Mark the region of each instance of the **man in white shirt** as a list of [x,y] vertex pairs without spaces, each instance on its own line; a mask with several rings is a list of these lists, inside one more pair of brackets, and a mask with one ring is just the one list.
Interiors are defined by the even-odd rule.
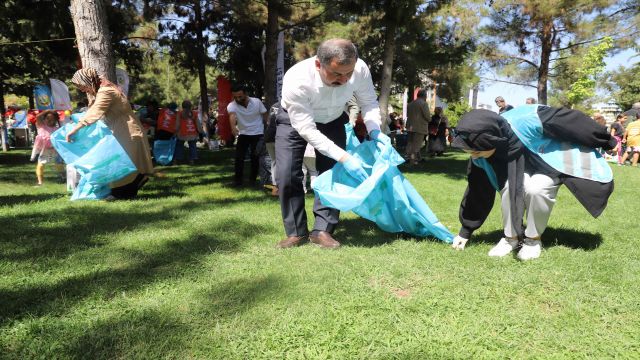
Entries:
[[339,160],[351,176],[362,182],[368,176],[359,160],[345,152],[346,138],[344,126],[349,120],[344,107],[354,94],[362,112],[365,124],[371,138],[376,141],[385,141],[389,138],[380,133],[380,111],[370,72],[366,64],[358,58],[357,49],[348,39],[330,39],[320,44],[316,56],[299,62],[287,71],[283,79],[281,108],[276,116],[277,126],[276,139],[277,179],[284,225],[287,237],[277,244],[278,248],[287,248],[299,245],[307,240],[325,248],[335,248],[341,245],[331,236],[339,220],[339,211],[322,205],[316,196],[314,204],[315,223],[312,232],[308,232],[304,200],[302,164],[307,142],[316,149],[316,166],[319,174],[331,168]]
[[236,148],[234,186],[242,186],[243,180],[244,161],[247,151],[250,151],[251,165],[249,184],[254,186],[257,177],[259,165],[258,146],[263,137],[264,127],[268,114],[264,105],[259,99],[247,96],[245,88],[242,85],[234,84],[231,89],[234,100],[227,105],[227,112],[229,113],[230,125],[233,135],[238,137]]

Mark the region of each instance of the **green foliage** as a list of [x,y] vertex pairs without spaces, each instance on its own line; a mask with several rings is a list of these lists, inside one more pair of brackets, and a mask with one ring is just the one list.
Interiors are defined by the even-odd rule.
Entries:
[[613,45],[613,41],[611,37],[606,37],[598,44],[590,47],[584,57],[582,58],[581,65],[576,69],[577,79],[572,85],[567,94],[568,101],[572,106],[592,97],[595,95],[596,83],[598,76],[604,69],[606,65],[604,59]]
[[[132,86],[131,97],[133,102],[137,104],[143,104],[150,99],[154,99],[164,106],[170,102],[175,102],[179,104],[184,100],[191,100],[193,104],[198,104],[199,100],[200,92],[197,74],[187,69],[181,67],[170,60],[170,56],[164,53],[160,53],[152,57],[147,57],[143,63],[141,72],[132,79]],[[218,72],[210,66],[207,70],[207,76],[212,87]]]
[[[540,100],[543,105],[547,103],[548,81],[558,79],[563,89],[567,89],[566,75],[563,71],[574,69],[570,60],[561,65],[566,56],[579,56],[580,51],[573,50],[606,34],[613,34],[618,26],[626,28],[628,24],[622,21],[619,2],[610,0],[596,1],[577,1],[555,0],[543,2],[535,0],[528,0],[516,2],[508,0],[494,0],[489,23],[481,29],[485,37],[478,53],[502,74],[517,82],[526,83],[537,82]],[[584,91],[592,85],[584,78],[575,88],[576,99],[589,95]],[[555,97],[561,102],[569,102],[561,96]],[[637,32],[623,36],[637,37]],[[616,46],[623,46],[621,41]]]
[[624,109],[630,109],[633,103],[640,101],[640,75],[640,63],[637,63],[629,67],[622,67],[608,74],[607,88],[612,92],[612,95],[617,104]]
[[447,107],[443,111],[445,116],[448,118],[450,127],[455,127],[462,116],[466,113],[472,110],[472,109],[466,101],[455,102],[447,103]]
[[68,40],[48,42],[29,42],[34,41],[75,37],[73,26],[68,8],[68,1],[19,1],[9,0],[0,5],[0,43],[15,43],[11,45],[0,45],[0,80],[4,85],[4,93],[25,96],[30,96],[36,83],[41,82],[48,82],[49,77],[57,78],[63,80],[71,75],[74,70],[77,51],[73,46],[73,40]]
[[5,96],[5,102],[6,106],[15,105],[19,106],[22,108],[27,108],[29,105],[29,101],[28,97],[24,96],[22,96],[12,95],[14,94]]
[[470,21],[478,15],[473,11],[474,7],[468,1],[463,4],[446,1],[365,1],[354,0],[337,2],[334,8],[328,7],[329,11],[324,19],[328,26],[321,26],[309,29],[312,33],[311,39],[303,38],[296,41],[297,60],[312,55],[321,40],[337,35],[346,36],[356,44],[360,55],[369,65],[375,85],[379,90],[382,74],[385,33],[389,27],[388,22],[397,20],[396,36],[393,63],[391,93],[401,93],[405,87],[427,87],[429,79],[447,85],[438,89],[440,98],[452,100],[458,99],[469,81],[475,81],[471,57],[475,44],[470,30],[477,21]]
[[[0,357],[4,359],[60,358],[119,359],[524,359],[634,359],[639,352],[640,249],[629,212],[629,200],[637,197],[638,168],[613,167],[617,188],[600,218],[592,219],[566,188],[561,190],[543,239],[544,247],[541,259],[525,264],[510,256],[500,259],[487,258],[487,252],[502,235],[500,209],[497,205],[461,253],[438,240],[409,238],[380,231],[375,225],[350,213],[344,213],[334,235],[344,247],[330,252],[309,245],[287,250],[274,249],[274,244],[284,236],[278,200],[254,189],[237,189],[225,186],[233,172],[233,150],[217,152],[200,152],[201,165],[162,168],[167,177],[150,179],[137,200],[114,202],[88,201],[70,202],[62,184],[54,184],[55,172],[47,166],[45,186],[34,189],[35,175],[26,150],[0,154],[0,211],[5,226],[0,227]],[[465,190],[468,155],[449,153],[418,166],[400,168],[445,226],[457,231],[459,201]],[[307,197],[307,212],[311,215],[312,197]]]

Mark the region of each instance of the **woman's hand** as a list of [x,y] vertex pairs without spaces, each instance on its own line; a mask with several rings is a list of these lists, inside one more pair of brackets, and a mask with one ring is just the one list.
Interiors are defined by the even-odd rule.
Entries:
[[83,125],[79,123],[79,124],[75,126],[72,130],[67,133],[66,137],[66,141],[70,143],[71,142],[72,142],[71,136],[72,137],[81,127],[82,129]]

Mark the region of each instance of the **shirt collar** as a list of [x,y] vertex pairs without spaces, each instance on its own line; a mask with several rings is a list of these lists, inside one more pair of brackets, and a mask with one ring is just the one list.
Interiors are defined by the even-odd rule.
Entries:
[[322,88],[327,86],[322,80],[320,75],[319,70],[316,69],[315,61],[317,58],[317,56],[314,56],[312,62],[311,60],[313,79],[313,86],[316,88]]

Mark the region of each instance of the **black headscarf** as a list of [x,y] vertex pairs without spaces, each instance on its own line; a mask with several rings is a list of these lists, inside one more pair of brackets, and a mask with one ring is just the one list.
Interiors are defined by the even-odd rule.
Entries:
[[494,156],[498,159],[507,162],[507,177],[509,192],[511,220],[519,239],[523,241],[524,233],[523,221],[524,213],[524,171],[525,167],[524,146],[513,132],[508,122],[498,114],[484,109],[477,109],[466,113],[460,120],[456,128],[456,136],[451,146],[467,150],[483,151],[496,149]]

